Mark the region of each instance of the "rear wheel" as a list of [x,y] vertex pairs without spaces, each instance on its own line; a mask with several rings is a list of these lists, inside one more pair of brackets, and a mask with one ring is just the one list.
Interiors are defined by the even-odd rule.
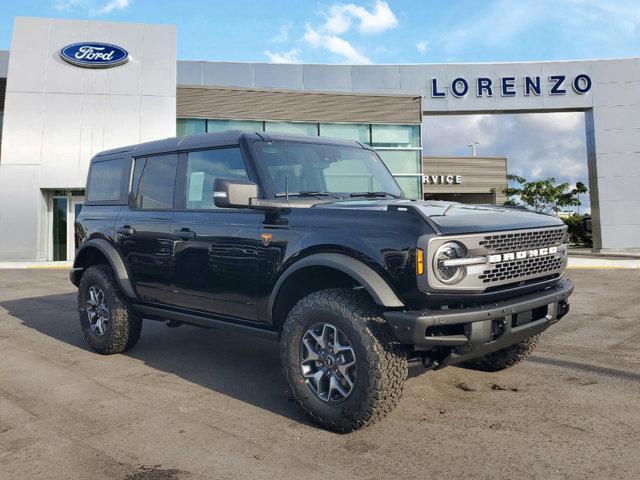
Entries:
[[539,342],[542,334],[537,334],[521,342],[502,350],[497,351],[481,357],[464,362],[461,366],[471,369],[489,372],[497,372],[511,367],[519,363],[528,357],[533,351]]
[[281,355],[283,368],[294,396],[305,412],[319,425],[333,431],[343,433],[359,429],[384,417],[394,408],[400,399],[407,374],[406,350],[395,339],[389,328],[381,318],[379,309],[364,292],[345,289],[331,289],[313,293],[300,300],[291,310],[284,325],[281,343]]
[[80,323],[85,337],[90,346],[100,354],[114,354],[126,351],[133,347],[139,338],[142,326],[142,318],[131,306],[121,292],[110,268],[106,265],[96,265],[87,269],[82,276],[78,291],[78,306]]

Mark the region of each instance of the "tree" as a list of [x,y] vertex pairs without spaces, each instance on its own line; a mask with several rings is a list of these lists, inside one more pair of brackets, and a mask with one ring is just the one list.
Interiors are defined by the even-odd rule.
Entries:
[[536,212],[543,213],[558,212],[562,207],[575,206],[581,205],[578,195],[588,191],[585,185],[581,182],[577,182],[575,187],[571,190],[569,183],[563,183],[556,185],[556,180],[552,177],[542,180],[530,182],[523,177],[515,175],[507,175],[508,181],[515,182],[519,185],[515,187],[508,187],[502,191],[509,199],[504,203],[514,205],[518,203],[513,197],[517,197],[520,203],[530,207]]

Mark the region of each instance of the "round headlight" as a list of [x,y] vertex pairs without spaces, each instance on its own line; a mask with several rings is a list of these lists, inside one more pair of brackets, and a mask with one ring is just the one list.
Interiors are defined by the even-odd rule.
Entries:
[[451,259],[464,258],[467,254],[465,247],[459,243],[455,242],[447,242],[437,249],[433,259],[433,267],[436,278],[441,282],[448,285],[457,284],[466,276],[466,266],[445,266],[445,261]]

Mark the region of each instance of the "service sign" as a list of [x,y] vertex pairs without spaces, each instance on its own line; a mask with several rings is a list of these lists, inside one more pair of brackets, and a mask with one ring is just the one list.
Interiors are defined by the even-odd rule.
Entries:
[[111,44],[95,42],[84,42],[73,44],[66,46],[60,50],[60,55],[62,59],[71,64],[82,67],[89,68],[105,68],[114,67],[126,63],[129,58],[129,54],[124,48]]

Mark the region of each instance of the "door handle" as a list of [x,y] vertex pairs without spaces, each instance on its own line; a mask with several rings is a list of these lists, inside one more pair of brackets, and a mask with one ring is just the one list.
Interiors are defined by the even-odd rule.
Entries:
[[186,241],[192,239],[196,237],[196,233],[194,231],[187,229],[180,229],[182,230],[178,230],[174,231],[174,235],[179,238]]
[[126,226],[119,227],[116,229],[117,233],[126,236],[130,236],[135,234],[135,230],[129,226],[125,225]]

